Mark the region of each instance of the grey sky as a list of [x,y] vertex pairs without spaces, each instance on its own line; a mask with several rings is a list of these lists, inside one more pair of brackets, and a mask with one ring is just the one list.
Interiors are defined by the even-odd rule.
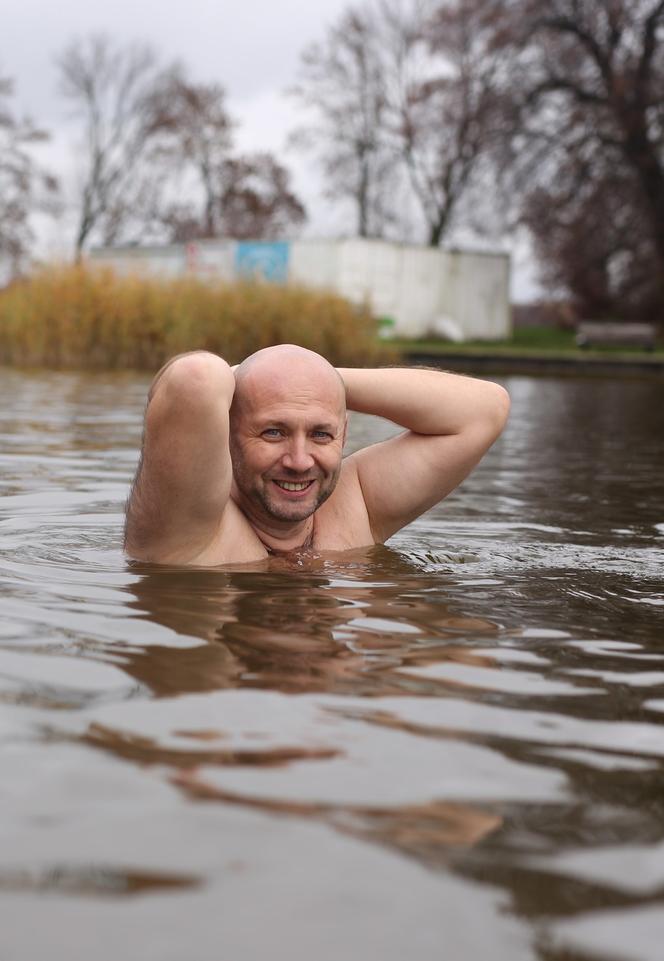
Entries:
[[152,45],[166,61],[181,60],[196,81],[221,83],[227,90],[230,107],[240,122],[237,139],[242,146],[280,149],[295,109],[284,92],[295,81],[299,56],[306,45],[322,36],[326,27],[347,5],[348,0],[315,0],[307,5],[299,0],[241,0],[232,4],[223,0],[116,0],[109,4],[96,4],[86,0],[61,0],[55,4],[44,0],[18,0],[9,16],[3,17],[0,39],[0,70],[14,78],[16,100],[38,123],[55,132],[67,121],[67,105],[57,95],[54,58],[70,40],[96,32],[106,32],[123,42],[146,41]]
[[63,0],[53,3],[42,0],[23,0],[12,5],[11,15],[3,17],[0,39],[0,62],[17,78],[21,98],[36,112],[46,111],[53,120],[59,109],[54,93],[53,57],[71,38],[105,30],[121,41],[145,40],[154,46],[166,60],[181,59],[197,79],[220,81],[237,101],[248,100],[292,82],[300,52],[307,43],[320,37],[326,25],[345,8],[348,0],[315,0],[310,5],[297,0],[280,0],[276,3],[265,0],[243,0],[231,4],[222,0],[116,0],[109,4],[95,4],[85,0]]
[[[64,177],[73,157],[72,129],[67,121],[67,104],[57,95],[55,57],[71,39],[105,31],[121,42],[144,41],[152,45],[165,62],[182,61],[196,82],[220,82],[227,90],[229,111],[239,123],[235,138],[239,148],[247,150],[264,149],[275,151],[293,172],[295,188],[306,203],[310,219],[308,233],[331,233],[352,230],[352,222],[322,198],[322,186],[310,159],[292,151],[284,153],[286,137],[297,121],[297,105],[285,95],[287,88],[295,82],[300,54],[308,44],[322,38],[328,25],[349,5],[349,0],[276,0],[185,0],[118,0],[99,4],[86,0],[1,0],[11,11],[3,15],[0,36],[0,75],[10,76],[15,82],[15,105],[54,135],[51,143],[42,149],[43,158]],[[520,266],[517,295],[527,294],[532,281]]]

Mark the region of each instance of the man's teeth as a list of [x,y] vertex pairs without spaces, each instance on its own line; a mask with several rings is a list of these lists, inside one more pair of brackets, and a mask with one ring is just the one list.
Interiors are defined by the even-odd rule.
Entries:
[[306,488],[310,485],[311,481],[298,482],[276,481],[277,485],[284,489],[288,491],[300,491]]

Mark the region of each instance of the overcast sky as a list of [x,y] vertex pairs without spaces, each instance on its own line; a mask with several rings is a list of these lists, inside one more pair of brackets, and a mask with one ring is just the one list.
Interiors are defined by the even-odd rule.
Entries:
[[[56,96],[54,58],[70,40],[98,32],[106,32],[121,42],[148,41],[166,61],[180,60],[188,67],[195,81],[217,81],[225,87],[236,113],[253,129],[257,112],[268,128],[265,132],[272,142],[281,118],[272,116],[268,107],[284,100],[284,91],[294,80],[300,53],[306,45],[322,36],[327,25],[336,19],[346,6],[348,0],[315,0],[308,4],[295,0],[238,0],[232,4],[217,0],[114,0],[107,4],[96,4],[86,0],[19,0],[13,4],[11,14],[3,16],[0,37],[0,64],[7,74],[15,78],[18,101],[26,106],[38,121],[52,127],[66,119],[66,105]],[[260,130],[251,130],[251,138],[260,135]]]
[[[298,120],[297,105],[285,94],[296,78],[300,55],[307,45],[323,37],[327,26],[337,19],[350,0],[233,0],[115,0],[99,4],[91,0],[1,0],[8,8],[2,17],[0,36],[0,73],[15,80],[13,104],[52,134],[52,141],[42,151],[61,176],[73,161],[72,129],[67,120],[68,104],[57,95],[55,56],[73,39],[104,31],[120,42],[145,41],[153,46],[164,62],[181,61],[195,82],[220,82],[227,91],[229,112],[240,123],[236,133],[237,148],[244,150],[266,149],[274,151],[293,172],[295,188],[305,202],[309,215],[308,235],[348,232],[352,227],[342,212],[322,199],[322,185],[312,165],[312,159],[286,148],[286,138]],[[530,294],[533,282],[521,254],[518,258],[515,294],[521,299]]]

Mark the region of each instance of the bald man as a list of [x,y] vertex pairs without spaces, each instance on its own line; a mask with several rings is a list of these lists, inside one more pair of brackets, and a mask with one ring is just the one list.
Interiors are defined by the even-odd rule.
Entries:
[[[156,376],[148,396],[142,454],[127,508],[125,548],[132,557],[146,561],[203,566],[254,562],[276,555],[348,550],[383,542],[451,492],[473,468],[502,431],[510,406],[505,389],[493,383],[431,370],[401,368],[379,369],[335,369],[320,355],[293,345],[283,345],[258,351],[233,370],[221,357],[200,350],[174,358]],[[397,436],[341,458],[347,429],[347,409],[381,416],[406,429]]]

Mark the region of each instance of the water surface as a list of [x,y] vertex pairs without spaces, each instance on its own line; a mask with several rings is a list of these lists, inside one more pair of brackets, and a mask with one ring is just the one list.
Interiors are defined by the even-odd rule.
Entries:
[[[664,621],[664,384],[654,380],[505,379],[514,408],[508,431],[461,489],[383,547],[292,564],[275,560],[257,568],[192,570],[128,564],[120,551],[122,512],[140,441],[147,378],[136,375],[37,374],[1,370],[0,379],[0,953],[1,961],[154,959],[160,961],[272,958],[373,961],[490,958],[494,961],[612,959],[660,960],[664,933],[664,666],[661,649]],[[390,434],[386,423],[356,416],[349,449]]]

